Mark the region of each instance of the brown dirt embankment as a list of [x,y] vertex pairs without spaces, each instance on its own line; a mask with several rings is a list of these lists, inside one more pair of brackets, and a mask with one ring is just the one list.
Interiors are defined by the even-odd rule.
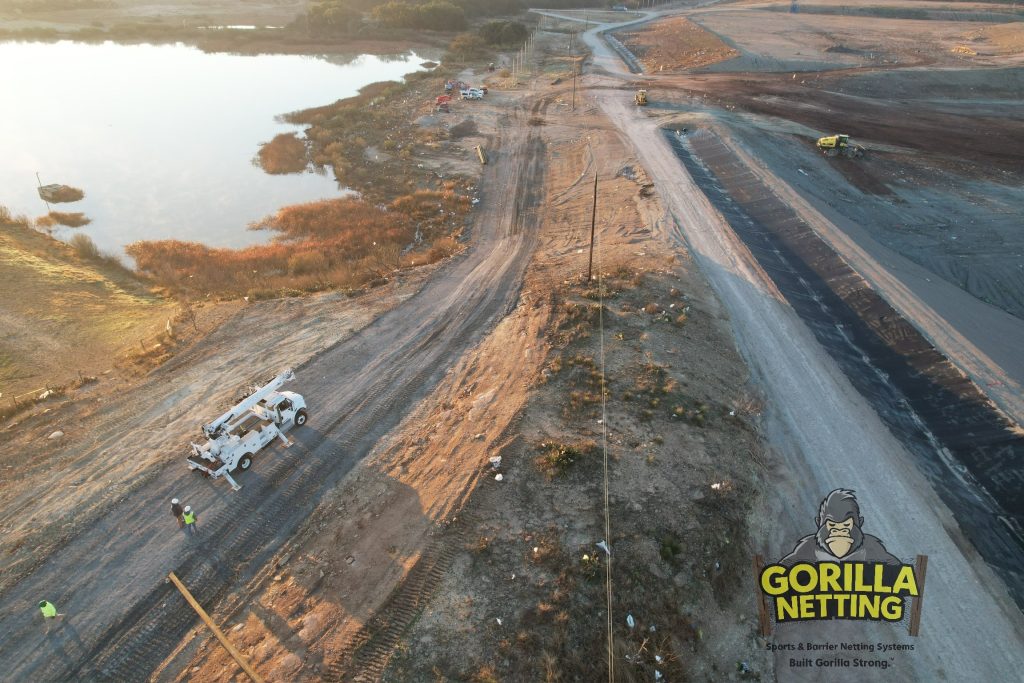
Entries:
[[11,217],[4,208],[0,213],[0,326],[5,331],[0,338],[0,410],[12,409],[14,397],[32,390],[69,385],[83,377],[97,375],[111,369],[112,359],[133,351],[165,329],[166,321],[178,313],[173,303],[151,293],[147,287],[118,265],[86,250],[80,251],[30,227],[27,220]]
[[647,72],[670,72],[706,66],[737,57],[741,54],[712,33],[683,17],[673,17],[645,24],[638,30],[620,32],[615,34],[639,60]]
[[[619,669],[651,681],[655,667],[672,680],[732,670],[740,658],[756,672],[770,670],[755,641],[752,594],[734,587],[754,582],[748,570],[747,516],[756,500],[760,447],[751,422],[759,407],[745,390],[746,370],[731,342],[728,324],[706,285],[685,256],[652,239],[651,225],[662,213],[643,174],[614,135],[580,136],[580,130],[607,130],[599,115],[541,103],[530,118],[543,121],[546,175],[523,180],[546,197],[536,216],[542,243],[526,277],[520,303],[317,511],[245,607],[227,623],[232,638],[263,675],[284,680],[347,680],[358,672],[393,680],[597,680],[604,665],[603,585],[604,559],[593,544],[602,538],[600,399],[607,390],[611,487],[612,544],[619,559],[614,573],[616,655]],[[212,640],[179,673],[180,680],[231,681],[238,669]],[[596,170],[602,176],[597,263],[604,289],[578,284],[587,262],[590,179]],[[598,312],[603,291],[607,369],[601,382]],[[640,624],[635,630],[625,626],[627,612]],[[523,115],[504,126],[524,125]],[[502,457],[496,470],[488,460]]]

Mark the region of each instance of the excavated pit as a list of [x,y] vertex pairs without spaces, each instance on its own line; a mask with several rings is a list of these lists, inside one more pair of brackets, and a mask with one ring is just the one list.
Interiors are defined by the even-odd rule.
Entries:
[[896,437],[906,446],[985,560],[1001,574],[1019,607],[1024,607],[1024,574],[1020,569],[1024,560],[1024,500],[1018,494],[1024,484],[1024,439],[980,390],[877,293],[788,206],[781,201],[713,132],[704,130],[682,137],[664,130],[669,143],[699,187],[728,222],[800,317]]

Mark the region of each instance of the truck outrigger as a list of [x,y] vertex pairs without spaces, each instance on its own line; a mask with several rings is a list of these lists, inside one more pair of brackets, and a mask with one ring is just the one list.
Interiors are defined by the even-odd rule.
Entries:
[[308,418],[305,399],[297,393],[279,390],[285,383],[295,378],[291,369],[284,371],[264,386],[251,388],[253,392],[214,421],[202,426],[202,432],[207,441],[202,444],[191,443],[191,453],[187,458],[189,468],[214,478],[224,477],[236,491],[242,487],[232,478],[231,473],[245,471],[251,467],[256,453],[275,439],[280,439],[286,448],[292,444],[283,432],[292,426],[303,426]]

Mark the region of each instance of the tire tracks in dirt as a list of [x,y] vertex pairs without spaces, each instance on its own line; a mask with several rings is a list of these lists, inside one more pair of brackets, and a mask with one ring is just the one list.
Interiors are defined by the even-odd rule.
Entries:
[[[145,539],[113,538],[98,558],[90,538],[75,538],[4,595],[6,614],[0,623],[7,674],[33,680],[141,681],[162,662],[197,620],[189,608],[162,579],[170,555],[173,568],[208,610],[218,610],[231,588],[259,576],[262,564],[291,536],[325,492],[331,489],[439,381],[446,369],[514,306],[535,239],[535,221],[530,220],[540,185],[536,176],[543,171],[543,143],[516,110],[485,175],[480,212],[476,216],[475,243],[466,254],[444,268],[416,295],[353,335],[296,368],[297,385],[314,408],[310,428],[293,433],[296,443],[286,456],[265,457],[237,494],[225,494],[218,483],[190,498],[197,509],[206,511],[200,544],[181,551],[151,526],[140,529]],[[66,597],[75,601],[76,621],[91,641],[80,655],[67,658],[50,657],[37,629],[24,611],[8,608],[31,599],[62,580]],[[162,507],[168,483],[155,478],[97,522],[90,531],[101,536],[116,531],[116,520],[151,516],[144,511]],[[115,434],[132,423],[128,417],[116,421]],[[336,416],[315,433],[320,416]],[[187,476],[178,475],[181,489]]]

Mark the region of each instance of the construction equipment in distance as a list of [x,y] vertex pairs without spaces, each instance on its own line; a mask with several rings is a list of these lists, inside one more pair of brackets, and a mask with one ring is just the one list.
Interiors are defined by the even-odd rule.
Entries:
[[645,106],[648,104],[647,89],[640,89],[635,93],[634,101],[637,106]]
[[851,158],[857,158],[862,156],[864,151],[863,148],[855,144],[850,143],[848,134],[837,134],[830,136],[822,137],[817,140],[816,146],[820,150],[828,157],[836,157],[840,155]]
[[285,383],[294,379],[294,374],[289,368],[262,387],[253,387],[251,393],[214,421],[202,426],[202,432],[207,441],[202,444],[191,443],[191,453],[187,458],[189,468],[214,478],[224,477],[236,491],[241,488],[230,473],[246,471],[251,467],[256,453],[275,439],[281,440],[287,448],[291,444],[283,432],[291,426],[303,426],[308,418],[305,399],[297,393],[279,390]]

